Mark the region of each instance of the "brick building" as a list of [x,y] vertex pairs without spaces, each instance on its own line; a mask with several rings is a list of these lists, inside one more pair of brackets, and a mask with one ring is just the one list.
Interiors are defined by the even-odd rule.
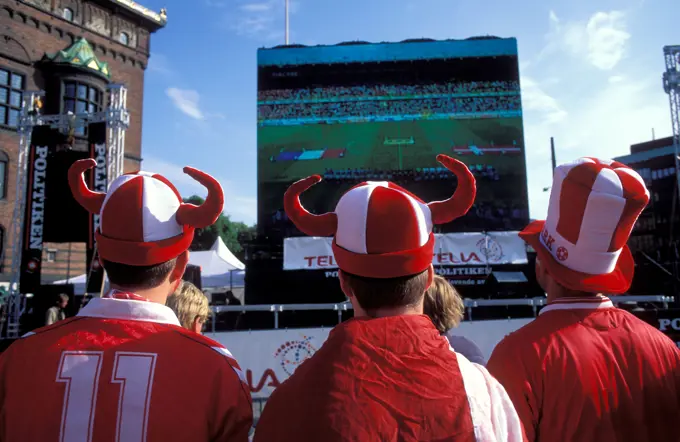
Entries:
[[[151,34],[165,26],[166,18],[165,11],[156,13],[130,0],[0,0],[0,246],[2,254],[0,261],[0,281],[9,281],[10,276],[12,238],[8,238],[15,200],[16,160],[18,156],[19,140],[16,129],[24,91],[41,90],[46,91],[43,112],[49,114],[90,112],[106,108],[106,86],[108,82],[124,84],[128,89],[127,104],[130,115],[130,125],[125,137],[125,171],[139,169],[141,160],[142,119],[144,74],[149,59]],[[43,249],[42,283],[79,275],[85,272],[85,243],[44,243]],[[83,130],[77,130],[74,149],[86,149],[87,140]]]

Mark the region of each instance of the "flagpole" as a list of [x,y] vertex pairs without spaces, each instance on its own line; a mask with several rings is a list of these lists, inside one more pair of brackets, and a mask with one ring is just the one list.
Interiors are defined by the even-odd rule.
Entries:
[[285,45],[289,45],[289,0],[285,0]]

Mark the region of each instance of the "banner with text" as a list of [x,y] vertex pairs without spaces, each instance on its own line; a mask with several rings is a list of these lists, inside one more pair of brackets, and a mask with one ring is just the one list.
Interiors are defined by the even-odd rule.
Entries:
[[[435,252],[433,258],[433,266],[467,266],[517,264],[527,264],[526,244],[519,237],[516,231],[509,232],[436,234]],[[314,270],[338,268],[332,252],[332,238],[324,237],[295,237],[284,239],[284,270]]]
[[46,180],[48,165],[48,155],[56,146],[58,139],[55,135],[53,130],[46,126],[38,126],[33,129],[28,157],[26,205],[25,210],[24,231],[20,281],[20,293],[38,293],[41,285],[41,276],[43,241],[43,231],[45,222]]
[[[238,361],[244,373],[253,398],[268,398],[273,390],[288,378],[304,361],[312,356],[323,344],[328,337],[331,329],[313,328],[311,329],[295,329],[209,333],[205,335],[225,345]],[[464,322],[456,329],[456,334],[466,337],[476,343],[487,360],[493,349],[504,337],[532,321],[532,319],[514,319],[510,320],[476,321]]]
[[667,309],[665,310],[647,310],[639,312],[633,312],[636,316],[659,330],[667,336],[680,348],[680,309]]
[[[90,173],[89,185],[94,191],[106,193],[107,189],[107,164],[106,123],[93,123],[88,126],[88,140],[90,148],[90,158],[96,159],[97,165]],[[98,214],[94,214],[89,217],[89,233],[87,247],[87,258],[86,268],[88,277],[86,293],[96,293],[101,291],[103,282],[103,269],[100,265],[95,246],[95,233],[99,227],[100,218]]]

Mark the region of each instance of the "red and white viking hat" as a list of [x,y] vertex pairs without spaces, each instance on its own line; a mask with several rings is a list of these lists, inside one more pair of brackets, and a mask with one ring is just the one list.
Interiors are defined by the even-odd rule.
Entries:
[[637,219],[649,201],[649,193],[642,178],[633,170],[622,163],[592,158],[583,158],[555,168],[547,217],[546,221],[534,221],[519,234],[535,249],[543,265],[551,276],[562,285],[573,290],[614,294],[627,292],[631,284],[634,272],[634,261],[626,243]]
[[85,184],[84,172],[96,166],[96,160],[86,159],[75,162],[69,169],[69,185],[76,201],[91,213],[100,215],[100,225],[95,235],[98,251],[103,260],[135,266],[145,266],[159,264],[175,258],[188,249],[193,239],[195,228],[203,228],[213,224],[222,212],[224,203],[223,191],[219,183],[209,175],[190,167],[185,167],[183,171],[208,189],[208,194],[204,203],[199,206],[183,203],[179,192],[167,179],[157,174],[142,172],[121,175],[112,182],[107,193],[94,192]]
[[406,190],[390,182],[364,182],[352,188],[341,197],[334,212],[318,215],[310,214],[300,203],[299,195],[322,179],[316,174],[292,184],[284,196],[285,211],[298,229],[310,236],[335,236],[332,246],[336,261],[341,270],[355,275],[374,278],[392,278],[417,274],[427,269],[432,263],[435,239],[432,231],[433,225],[447,223],[465,214],[472,205],[476,194],[476,186],[474,177],[463,163],[445,155],[438,155],[437,160],[458,177],[458,186],[453,196],[446,200],[427,204]]

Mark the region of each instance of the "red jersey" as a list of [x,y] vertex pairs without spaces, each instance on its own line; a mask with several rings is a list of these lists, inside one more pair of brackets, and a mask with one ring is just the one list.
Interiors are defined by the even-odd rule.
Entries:
[[0,356],[0,442],[47,442],[154,442],[247,441],[252,422],[251,398],[241,370],[229,351],[218,343],[182,328],[172,310],[160,304],[142,301],[95,298],[75,317],[38,330],[17,341]]
[[490,372],[504,385],[518,412],[530,441],[591,442],[656,442],[680,440],[680,434],[675,427],[680,411],[680,352],[673,342],[659,331],[627,312],[614,307],[609,299],[603,297],[562,299],[551,303],[543,309],[537,319],[508,336],[497,345],[487,365]]
[[338,442],[342,441],[391,442],[427,441],[510,442],[523,440],[520,421],[504,389],[483,367],[472,363],[452,350],[446,338],[441,336],[428,317],[411,315],[372,319],[356,318],[335,327],[322,347],[273,392],[256,427],[254,441],[259,442]]

